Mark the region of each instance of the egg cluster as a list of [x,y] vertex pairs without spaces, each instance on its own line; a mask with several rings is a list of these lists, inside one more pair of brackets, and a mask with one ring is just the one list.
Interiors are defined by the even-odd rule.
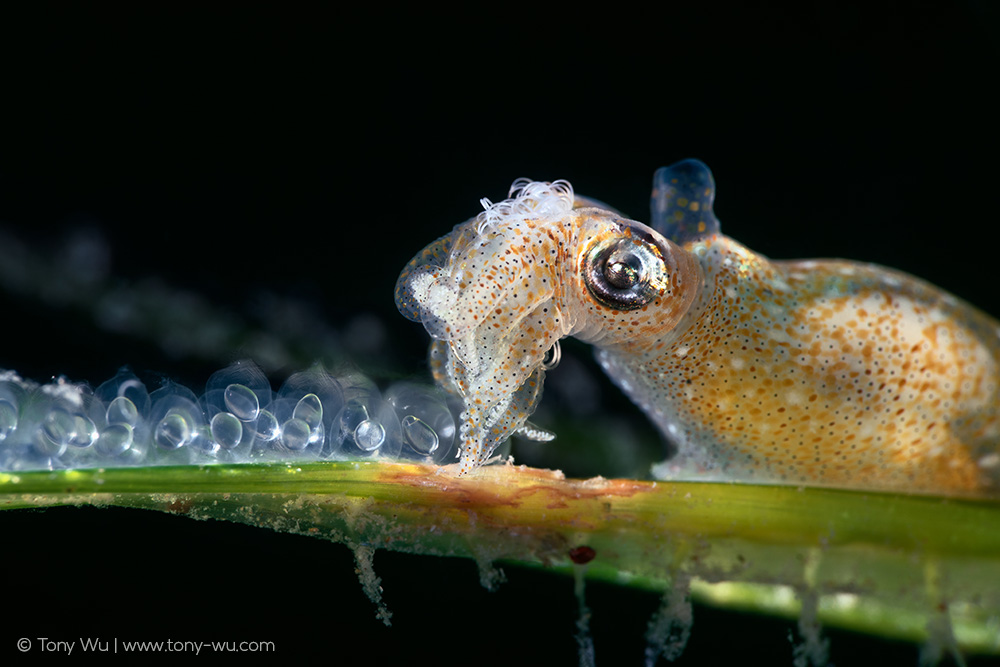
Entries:
[[455,419],[443,393],[431,387],[406,383],[393,384],[382,394],[371,379],[357,373],[331,374],[318,366],[290,377],[278,392],[273,391],[267,377],[252,362],[242,361],[214,374],[200,396],[169,380],[151,393],[135,374],[125,369],[95,389],[60,378],[43,385],[24,380],[12,371],[0,371],[0,470],[15,471],[132,466],[369,459],[409,460],[444,464],[455,459]]

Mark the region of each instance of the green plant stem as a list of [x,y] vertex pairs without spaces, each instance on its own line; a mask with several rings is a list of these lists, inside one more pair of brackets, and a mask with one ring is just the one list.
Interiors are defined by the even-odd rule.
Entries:
[[1000,612],[1000,503],[795,487],[621,480],[566,480],[557,472],[511,466],[491,466],[462,479],[429,466],[367,462],[146,468],[0,474],[0,509],[67,505],[109,505],[160,510],[202,519],[222,519],[328,539],[358,548],[473,558],[478,562],[484,583],[490,584],[492,562],[506,561],[570,572],[570,550],[585,545],[597,552],[586,575],[635,586],[663,589],[682,572],[694,578],[694,597],[716,605],[787,615],[798,615],[804,592],[816,593],[821,622],[916,641],[928,639],[927,628],[939,614],[949,613],[959,647],[968,652],[1000,653],[996,619]]

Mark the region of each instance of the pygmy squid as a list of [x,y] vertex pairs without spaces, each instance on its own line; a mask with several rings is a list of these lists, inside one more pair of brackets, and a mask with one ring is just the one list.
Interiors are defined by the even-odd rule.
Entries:
[[601,367],[661,430],[675,452],[657,471],[669,478],[797,484],[971,496],[997,495],[1000,484],[1000,324],[979,310],[917,278],[876,265],[839,260],[772,261],[722,234],[713,210],[715,187],[710,170],[698,160],[686,160],[655,172],[650,226],[628,219],[596,201],[576,196],[568,182],[514,181],[508,199],[497,203],[482,199],[484,211],[427,246],[404,268],[396,287],[396,304],[404,315],[423,324],[433,339],[430,355],[435,382],[462,400],[460,475],[485,463],[496,447],[514,433],[546,436],[526,423],[539,401],[549,351],[569,335],[594,345]]

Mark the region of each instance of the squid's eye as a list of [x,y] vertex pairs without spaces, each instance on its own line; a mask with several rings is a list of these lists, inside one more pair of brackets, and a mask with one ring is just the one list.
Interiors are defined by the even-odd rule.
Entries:
[[668,277],[663,253],[656,244],[632,237],[608,239],[595,243],[587,253],[583,272],[586,285],[590,293],[597,302],[616,310],[634,310],[642,307],[664,292],[668,285]]

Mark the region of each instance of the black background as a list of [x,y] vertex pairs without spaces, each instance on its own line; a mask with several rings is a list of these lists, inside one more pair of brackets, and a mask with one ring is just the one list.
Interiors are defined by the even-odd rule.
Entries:
[[[948,8],[910,3],[869,8],[660,5],[657,11],[497,6],[494,12],[372,6],[343,10],[213,8],[207,11],[120,7],[83,11],[53,4],[37,15],[4,17],[0,87],[0,225],[42,251],[81,228],[98,231],[112,250],[111,273],[124,282],[152,276],[203,295],[222,312],[246,313],[265,290],[308,303],[319,319],[341,329],[358,313],[372,313],[386,325],[391,343],[383,352],[399,374],[421,377],[426,338],[419,326],[402,320],[391,304],[398,271],[422,246],[479,210],[478,198],[501,199],[513,178],[569,179],[576,189],[646,221],[650,180],[655,167],[696,156],[712,167],[718,187],[716,211],[726,233],[771,258],[844,257],[886,264],[922,276],[997,315],[995,251],[997,11],[983,1]],[[4,588],[17,620],[7,623],[0,655],[17,656],[12,644],[20,636],[275,640],[281,657],[316,655],[350,664],[365,656],[375,664],[424,656],[436,664],[574,664],[572,582],[509,568],[510,581],[497,593],[484,592],[470,563],[378,553],[375,560],[396,624],[385,630],[354,580],[351,554],[343,547],[241,527],[125,511],[57,510],[2,515]],[[232,358],[176,358],[155,345],[103,332],[87,314],[1,293],[0,365],[39,380],[62,374],[99,383],[125,364],[166,372],[193,387]],[[698,608],[692,642],[681,665],[733,661],[790,664],[789,623]],[[600,664],[638,664],[655,596],[597,585],[589,587]],[[839,664],[914,664],[916,647],[836,635],[831,656]]]

